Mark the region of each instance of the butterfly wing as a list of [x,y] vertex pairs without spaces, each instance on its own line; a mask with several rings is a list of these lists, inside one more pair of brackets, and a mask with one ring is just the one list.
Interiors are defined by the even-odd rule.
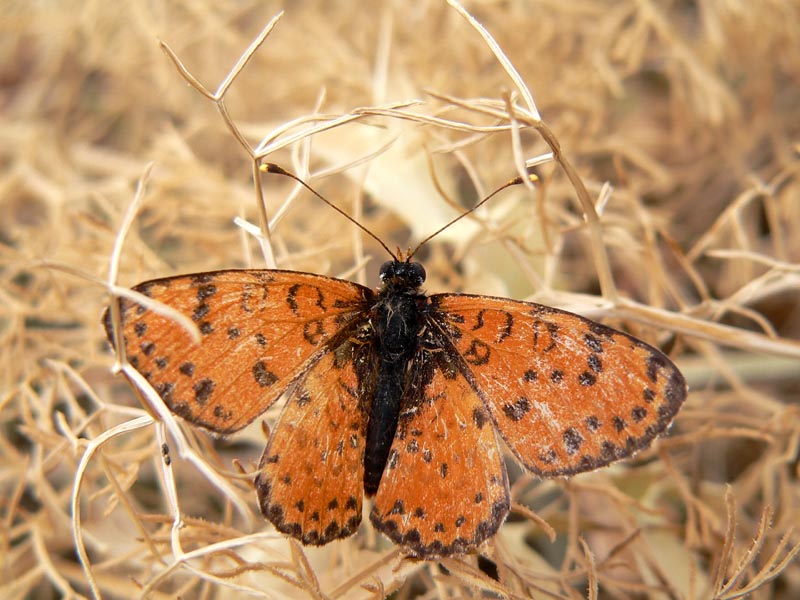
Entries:
[[[326,348],[337,335],[344,335],[355,326],[374,293],[368,288],[346,281],[306,273],[268,270],[229,270],[158,279],[140,284],[134,289],[187,315],[198,325],[202,338],[198,344],[175,322],[126,299],[121,300],[121,317],[126,353],[130,362],[151,384],[172,411],[192,423],[218,433],[230,433],[242,428],[267,409],[314,358],[316,353]],[[104,322],[109,340],[113,339],[110,311],[106,311]]]
[[363,490],[366,407],[362,401],[366,390],[372,387],[371,343],[345,339],[341,344],[327,352],[294,383],[262,458],[255,484],[262,513],[281,531],[297,538],[306,544],[320,545],[355,534],[361,519]]
[[481,398],[498,430],[519,460],[531,471],[542,476],[568,475],[597,468],[645,447],[668,426],[686,396],[686,383],[676,366],[659,350],[631,336],[571,313],[536,304],[482,296],[441,294],[429,298],[433,319],[467,364],[472,385]]
[[[494,534],[505,519],[510,505],[507,477],[495,432],[483,403],[459,369],[460,358],[435,344],[424,344],[412,361],[410,380],[402,401],[397,430],[379,486],[370,518],[373,525],[393,541],[406,547],[416,556],[427,559],[462,553],[480,544]],[[428,327],[427,335],[434,333]]]

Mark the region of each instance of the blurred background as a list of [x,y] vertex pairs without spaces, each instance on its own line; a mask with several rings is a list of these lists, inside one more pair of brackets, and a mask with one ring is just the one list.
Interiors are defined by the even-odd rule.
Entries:
[[[89,596],[87,573],[76,556],[70,502],[79,462],[90,445],[96,451],[80,474],[81,532],[97,587],[105,597],[382,597],[462,597],[480,590],[501,597],[795,598],[800,594],[797,552],[800,367],[800,5],[788,1],[469,1],[463,6],[491,33],[532,94],[542,119],[597,205],[603,246],[595,244],[573,185],[553,160],[536,167],[541,183],[532,191],[518,185],[424,246],[419,255],[429,274],[427,289],[508,296],[565,307],[631,332],[668,352],[690,380],[691,394],[668,436],[636,458],[568,481],[537,481],[509,463],[516,509],[484,554],[430,564],[407,561],[367,525],[351,540],[310,550],[288,543],[261,519],[248,478],[237,476],[236,462],[250,473],[266,441],[260,423],[225,441],[186,429],[199,456],[226,475],[249,516],[192,465],[173,456],[174,480],[185,523],[182,555],[176,551],[155,425],[125,432],[124,424],[146,412],[126,383],[110,371],[115,361],[100,326],[112,249],[146,164],[153,168],[120,257],[119,285],[175,274],[236,267],[283,268],[346,277],[374,287],[386,251],[317,199],[278,175],[263,175],[255,187],[251,151],[264,141],[268,160],[297,173],[392,248],[408,249],[518,173],[515,159],[542,156],[551,150],[537,130],[514,121],[506,102],[524,106],[513,82],[476,30],[447,2],[171,2],[107,3],[92,1],[54,3],[0,2],[0,373],[1,596],[9,599]],[[198,87],[215,91],[271,19],[286,11],[226,91],[223,112]],[[623,304],[612,303],[596,269],[598,251],[605,254]],[[233,223],[236,217],[262,226],[261,200],[270,221],[268,245]],[[166,44],[198,82],[191,86],[159,44]]]

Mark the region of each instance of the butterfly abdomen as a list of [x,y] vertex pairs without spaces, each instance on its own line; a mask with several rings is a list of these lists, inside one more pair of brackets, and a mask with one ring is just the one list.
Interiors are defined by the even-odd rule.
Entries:
[[408,366],[415,352],[422,322],[419,304],[424,295],[418,291],[418,283],[401,279],[386,282],[374,306],[372,322],[375,347],[378,355],[378,370],[368,420],[365,451],[364,490],[369,497],[376,493],[396,432],[400,407],[408,371]]

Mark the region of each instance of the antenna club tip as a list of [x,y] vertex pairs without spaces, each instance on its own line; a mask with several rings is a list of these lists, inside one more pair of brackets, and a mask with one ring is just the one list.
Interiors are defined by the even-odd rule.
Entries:
[[258,167],[261,172],[277,174],[289,174],[286,170],[274,163],[263,163]]
[[512,180],[506,185],[517,185],[522,184],[526,180],[533,184],[537,184],[541,182],[541,178],[534,173],[528,173],[525,178],[518,176]]

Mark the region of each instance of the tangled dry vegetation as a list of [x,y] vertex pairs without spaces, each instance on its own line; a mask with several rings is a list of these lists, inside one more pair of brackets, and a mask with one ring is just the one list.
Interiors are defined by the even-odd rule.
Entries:
[[[800,596],[798,447],[800,440],[800,15],[797,3],[772,0],[757,3],[593,0],[467,3],[467,8],[500,45],[494,49],[455,7],[444,2],[366,3],[297,2],[267,27],[280,8],[275,2],[102,3],[5,3],[3,14],[0,133],[0,487],[1,597],[378,598],[394,592],[396,598],[795,598]],[[408,560],[365,525],[354,539],[308,550],[277,535],[258,513],[249,476],[266,440],[260,423],[229,439],[216,440],[174,421],[156,421],[118,375],[98,320],[109,299],[109,265],[117,264],[119,286],[170,274],[247,266],[273,266],[347,277],[372,285],[384,255],[347,222],[281,177],[263,176],[253,184],[254,160],[262,157],[297,172],[393,247],[413,244],[533,161],[544,183],[531,191],[519,185],[427,245],[428,291],[453,290],[502,295],[565,307],[632,332],[667,351],[687,375],[692,393],[667,437],[629,461],[568,480],[538,481],[510,466],[515,507],[496,539],[476,555],[429,564]],[[138,183],[147,172],[137,211],[130,210]],[[171,466],[162,459],[161,443],[169,442]]]

